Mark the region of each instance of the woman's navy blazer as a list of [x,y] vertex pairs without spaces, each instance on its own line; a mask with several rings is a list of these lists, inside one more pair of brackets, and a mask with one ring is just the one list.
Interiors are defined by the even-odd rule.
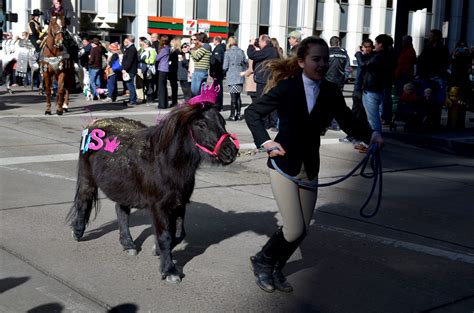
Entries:
[[[266,141],[271,139],[264,126],[263,118],[276,109],[278,114],[279,122],[279,131],[275,139],[286,151],[285,156],[273,158],[279,167],[288,175],[295,176],[300,172],[303,163],[309,179],[313,179],[318,175],[320,162],[319,158],[320,136],[321,132],[330,126],[332,119],[335,118],[342,130],[350,136],[368,143],[373,132],[367,121],[358,120],[346,105],[343,95],[338,86],[325,80],[321,80],[319,96],[313,109],[309,114],[303,82],[301,73],[295,77],[282,80],[273,88],[249,106],[245,112],[245,118],[248,126],[252,133],[255,143],[259,147]],[[267,164],[272,169],[270,158]]]

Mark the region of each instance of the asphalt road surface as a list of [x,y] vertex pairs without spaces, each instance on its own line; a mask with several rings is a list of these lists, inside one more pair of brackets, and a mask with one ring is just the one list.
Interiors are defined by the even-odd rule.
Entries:
[[[129,256],[123,252],[119,243],[114,204],[102,195],[101,211],[88,227],[82,242],[74,241],[65,219],[75,193],[77,157],[82,128],[92,119],[111,116],[127,116],[150,125],[154,124],[158,111],[152,106],[127,107],[123,105],[86,102],[80,95],[74,95],[71,111],[63,116],[44,117],[44,98],[20,88],[15,95],[0,94],[0,312],[172,312],[474,312],[474,160],[422,149],[389,140],[383,152],[384,189],[381,211],[371,219],[361,217],[358,210],[370,190],[370,181],[357,176],[336,186],[320,189],[317,206],[308,236],[283,270],[294,287],[294,293],[264,293],[255,285],[248,258],[254,254],[275,230],[280,220],[270,186],[265,154],[253,152],[251,135],[243,121],[227,123],[228,130],[237,134],[244,148],[237,161],[226,167],[203,165],[197,174],[197,184],[187,211],[186,220],[187,238],[175,250],[173,257],[186,275],[180,284],[174,285],[161,280],[158,257],[152,255],[154,238],[147,212],[133,211],[131,215],[131,231],[139,250],[138,256]],[[345,174],[364,157],[349,145],[336,140],[344,136],[343,132],[329,131],[322,141],[320,183]],[[227,106],[223,114],[226,118],[229,113]]]

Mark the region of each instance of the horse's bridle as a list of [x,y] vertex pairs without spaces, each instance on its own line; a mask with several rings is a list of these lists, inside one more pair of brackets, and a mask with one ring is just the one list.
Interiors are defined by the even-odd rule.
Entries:
[[[62,54],[58,56],[48,57],[42,57],[42,61],[46,62],[46,63],[50,64],[54,71],[58,70],[56,69],[62,70],[64,65],[63,66],[63,62],[65,59],[69,59],[69,54],[65,53]],[[55,31],[51,28],[50,34],[53,38],[55,48],[58,49],[61,47],[57,42],[56,37],[58,34],[62,34],[63,38],[61,40],[61,45],[63,44],[65,31],[61,25],[59,25],[59,30]],[[45,48],[46,48],[53,54],[55,54],[49,45],[47,41],[46,40]]]
[[210,150],[204,146],[196,142],[193,135],[191,128],[190,130],[190,134],[195,144],[195,146],[211,156],[217,158],[217,153],[219,150],[224,140],[230,137],[230,138],[237,149],[241,149],[240,148],[239,142],[235,134],[232,134],[226,133],[222,135],[216,144],[212,152],[211,150]]

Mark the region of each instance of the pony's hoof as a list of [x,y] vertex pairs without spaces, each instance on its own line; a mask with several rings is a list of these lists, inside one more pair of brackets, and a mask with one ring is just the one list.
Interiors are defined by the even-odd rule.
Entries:
[[137,254],[137,250],[135,249],[129,249],[125,250],[128,255],[132,256],[136,256]]
[[157,248],[156,244],[155,244],[152,249],[152,255],[155,256],[160,256],[160,252],[158,248],[157,250]]
[[60,116],[63,115],[63,111],[57,111],[56,114]]
[[80,241],[81,237],[82,239],[82,234],[81,236],[75,235],[77,234],[73,231],[71,232],[72,234],[72,238],[77,241]]
[[174,275],[169,275],[167,276],[166,277],[166,282],[171,283],[177,284],[181,282],[181,280],[180,276]]
[[53,114],[49,111],[45,111],[45,113],[43,114],[47,115],[51,115]]
[[68,108],[63,108],[63,112],[67,113],[69,110]]

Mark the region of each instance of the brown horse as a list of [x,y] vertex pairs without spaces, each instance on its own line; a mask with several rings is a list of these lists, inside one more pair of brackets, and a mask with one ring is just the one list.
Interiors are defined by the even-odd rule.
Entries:
[[58,85],[56,108],[56,114],[63,115],[63,109],[67,111],[69,100],[69,95],[72,90],[74,81],[74,64],[64,45],[64,41],[65,31],[63,27],[65,23],[63,15],[58,15],[51,18],[48,29],[48,32],[45,44],[41,54],[40,65],[43,76],[44,88],[46,94],[47,100],[45,115],[51,115],[51,90],[53,78],[56,78]]

